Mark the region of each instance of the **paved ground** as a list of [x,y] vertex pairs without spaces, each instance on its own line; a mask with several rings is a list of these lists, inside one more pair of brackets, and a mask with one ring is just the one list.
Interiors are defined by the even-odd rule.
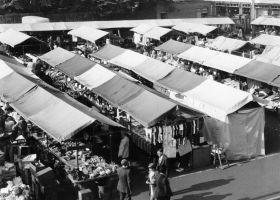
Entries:
[[[280,154],[275,154],[264,158],[260,158],[246,163],[237,164],[233,165],[228,168],[223,170],[219,169],[213,169],[180,176],[175,177],[170,179],[171,186],[174,192],[173,200],[249,200],[280,199]],[[138,173],[137,179],[135,181],[134,193],[133,200],[144,200],[148,199],[148,187],[143,184],[145,179],[143,174]],[[274,197],[279,196],[279,199]]]

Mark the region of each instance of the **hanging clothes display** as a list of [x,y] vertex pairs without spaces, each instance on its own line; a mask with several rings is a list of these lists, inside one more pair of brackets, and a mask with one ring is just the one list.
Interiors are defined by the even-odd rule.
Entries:
[[171,126],[166,126],[165,128],[165,132],[163,136],[163,146],[164,154],[169,158],[176,158],[177,149],[176,148],[176,141],[173,136],[172,131],[172,130]]

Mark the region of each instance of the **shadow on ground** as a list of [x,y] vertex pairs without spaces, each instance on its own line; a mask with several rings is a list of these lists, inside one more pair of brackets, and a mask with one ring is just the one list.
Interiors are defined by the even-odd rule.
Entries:
[[176,199],[174,200],[222,200],[228,196],[231,196],[232,194],[216,195],[211,195],[214,193],[210,192],[205,192],[207,193],[194,194],[183,196],[182,198]]
[[[197,191],[209,190],[214,188],[222,186],[228,184],[235,179],[232,178],[230,179],[221,179],[208,181],[206,182],[193,185],[189,188],[183,190],[177,191],[176,191],[172,194],[177,195],[178,195],[190,192]],[[205,192],[204,194],[206,194]]]

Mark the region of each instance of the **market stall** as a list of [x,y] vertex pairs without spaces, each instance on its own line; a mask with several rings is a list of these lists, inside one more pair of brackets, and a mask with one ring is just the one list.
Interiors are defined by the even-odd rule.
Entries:
[[203,24],[214,25],[231,25],[235,23],[228,17],[220,17],[218,18],[195,18],[173,19],[155,19],[133,20],[124,20],[102,21],[90,21],[68,22],[60,22],[38,23],[22,23],[4,24],[0,24],[0,32],[3,32],[11,28],[15,30],[24,32],[29,31],[33,32],[42,31],[61,31],[70,30],[78,28],[82,26],[88,26],[101,29],[125,28],[131,28],[136,27],[141,24],[148,24],[154,26],[171,27],[181,22],[186,22]]
[[[231,53],[235,52],[239,52],[239,50],[249,43],[246,41],[241,40],[237,39],[229,38],[222,36],[218,36],[218,37],[207,43],[206,46],[211,49],[219,50],[219,51]],[[241,54],[243,53],[241,52],[240,52]]]
[[[88,41],[98,46],[104,46],[101,44],[104,44],[106,39],[109,35],[109,32],[104,31],[90,27],[83,26],[76,29],[74,29],[68,32],[68,34],[73,36],[74,37],[72,38],[77,37],[86,41]],[[75,40],[78,42],[76,38],[72,40],[75,41]]]
[[41,53],[46,51],[46,44],[42,41],[34,37],[32,37],[24,33],[19,32],[12,29],[10,29],[6,31],[1,33],[0,36],[0,41],[2,44],[10,46],[11,48],[9,51],[13,54],[18,54],[20,55],[25,53],[29,53],[36,50],[37,53],[39,48],[39,52]]
[[[7,68],[3,71],[9,71],[1,80],[1,98],[7,102],[21,115],[26,119],[30,120],[36,126],[40,127],[40,131],[37,130],[29,132],[30,137],[36,135],[35,139],[53,155],[57,160],[65,165],[65,171],[68,176],[74,185],[82,185],[84,181],[95,183],[96,179],[105,178],[111,178],[116,169],[116,165],[107,163],[107,161],[112,161],[112,157],[109,150],[106,161],[101,157],[96,155],[96,153],[107,153],[100,150],[103,146],[99,139],[95,142],[90,142],[89,137],[103,137],[107,138],[107,145],[113,144],[110,138],[113,133],[109,131],[108,127],[122,127],[119,124],[104,116],[96,111],[81,104],[53,88],[38,80],[19,66],[11,66],[2,64],[1,69]],[[12,96],[14,92],[6,89],[13,87],[14,83],[19,83],[20,80],[22,82],[21,87],[22,96]],[[84,132],[84,140],[89,143],[81,142],[78,140],[70,141],[72,137],[81,131]],[[45,133],[53,139],[45,140],[39,137],[43,133]],[[50,164],[53,163],[49,161],[46,163]],[[32,82],[27,85],[26,82]],[[11,70],[6,70],[10,67]]]
[[[61,66],[65,66],[63,71],[72,79],[77,81],[97,95],[103,98],[102,105],[104,100],[112,106],[117,108],[117,112],[115,116],[113,113],[114,118],[118,121],[128,120],[126,124],[131,133],[130,137],[135,145],[150,156],[154,156],[156,149],[163,146],[169,158],[177,158],[176,149],[179,148],[182,154],[179,156],[183,156],[191,152],[191,145],[196,144],[198,148],[199,144],[196,140],[188,139],[192,142],[185,144],[187,136],[182,135],[181,142],[174,140],[175,137],[169,136],[165,139],[166,143],[163,142],[165,135],[170,133],[165,130],[167,124],[171,127],[180,126],[183,132],[183,124],[187,122],[190,124],[195,120],[201,118],[201,115],[195,112],[189,110],[182,112],[174,112],[175,104],[149,91],[144,89],[128,79],[114,72],[109,70],[98,64],[93,64],[90,69],[84,70],[83,67],[78,70],[74,67],[79,64],[77,62],[71,65],[62,63],[54,67],[55,69],[62,70]],[[161,129],[161,136],[157,136],[156,130]],[[52,54],[50,53],[42,56],[42,59],[46,60],[45,58]],[[154,77],[157,79],[164,75],[160,75],[163,73],[159,73],[158,77]],[[160,67],[149,64],[149,66]],[[72,69],[76,69],[74,74]],[[208,158],[210,159],[210,154],[208,154]],[[201,167],[201,165],[197,165],[196,167]],[[199,135],[198,132],[193,133]],[[146,74],[149,74],[147,70]],[[195,159],[199,159],[197,156]]]
[[166,42],[156,47],[155,46],[155,50],[160,51],[171,54],[172,55],[177,55],[187,50],[192,47],[192,45],[180,42],[179,42],[171,39]]
[[217,29],[217,27],[213,26],[206,25],[202,24],[198,24],[192,23],[183,22],[179,24],[172,27],[172,29],[182,32],[186,34],[199,33],[197,34],[205,35],[205,36],[211,32]]
[[268,46],[279,46],[280,44],[280,36],[264,34],[262,34],[254,38],[250,41],[250,43],[259,45]]

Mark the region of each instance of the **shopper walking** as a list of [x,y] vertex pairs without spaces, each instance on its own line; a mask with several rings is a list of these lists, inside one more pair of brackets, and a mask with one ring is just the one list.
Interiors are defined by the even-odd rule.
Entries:
[[172,196],[172,192],[171,190],[169,181],[167,177],[164,173],[163,171],[158,171],[155,176],[155,185],[154,196],[155,200],[170,200],[171,196]]
[[150,185],[149,186],[150,194],[150,200],[155,200],[154,195],[155,185],[155,181],[156,171],[154,163],[150,163],[148,166],[149,171],[148,178],[146,182],[146,184]]
[[157,170],[163,172],[168,178],[169,172],[168,159],[166,155],[163,153],[163,149],[161,148],[157,150],[157,154],[158,158],[156,162],[156,168]]
[[117,170],[118,178],[119,178],[117,186],[117,190],[119,191],[120,199],[121,200],[131,200],[131,192],[132,194],[131,187],[131,171],[128,165],[128,161],[125,159],[124,158],[121,162],[121,167]]

